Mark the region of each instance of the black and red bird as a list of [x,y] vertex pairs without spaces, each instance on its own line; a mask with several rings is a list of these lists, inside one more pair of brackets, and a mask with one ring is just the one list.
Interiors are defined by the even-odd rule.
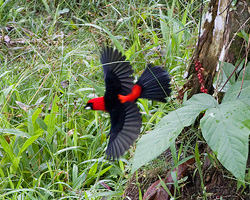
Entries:
[[138,98],[144,98],[157,101],[166,102],[166,98],[171,92],[169,74],[159,66],[152,66],[149,64],[136,83],[134,85],[134,78],[131,76],[133,71],[129,61],[126,61],[126,57],[122,55],[119,51],[109,47],[104,47],[101,54],[101,62],[103,66],[104,76],[106,89],[105,94],[103,97],[94,98],[88,101],[85,109],[101,110],[104,111],[109,112],[111,120],[110,138],[106,152],[108,159],[114,159],[118,158],[125,153],[137,138],[140,132],[141,125],[142,125],[140,112],[135,102],[136,102]]

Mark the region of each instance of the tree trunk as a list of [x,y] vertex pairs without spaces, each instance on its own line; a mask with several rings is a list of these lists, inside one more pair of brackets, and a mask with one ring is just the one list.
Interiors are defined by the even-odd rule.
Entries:
[[[232,0],[211,0],[208,10],[205,15],[202,26],[200,35],[195,52],[193,57],[193,61],[199,61],[203,69],[197,73],[197,69],[193,63],[191,65],[188,71],[189,80],[185,86],[191,89],[188,96],[189,98],[193,95],[200,92],[203,86],[206,88],[208,93],[214,94],[213,81],[217,71],[219,71],[219,61],[224,62],[224,61],[233,63],[234,65],[238,59],[243,57],[246,53],[246,49],[244,47],[244,40],[238,36],[235,35],[242,30],[249,33],[250,21],[250,0],[238,0],[234,10],[230,11]],[[201,85],[201,77],[204,79]]]

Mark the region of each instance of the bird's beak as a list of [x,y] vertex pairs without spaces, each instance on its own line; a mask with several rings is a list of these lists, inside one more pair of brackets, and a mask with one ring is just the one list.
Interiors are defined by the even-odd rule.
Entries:
[[88,110],[92,109],[91,106],[85,106],[84,109]]

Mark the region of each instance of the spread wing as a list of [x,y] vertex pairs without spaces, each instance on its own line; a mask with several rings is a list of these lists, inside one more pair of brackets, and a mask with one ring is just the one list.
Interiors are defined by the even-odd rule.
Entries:
[[130,93],[133,86],[133,82],[134,78],[132,77],[131,76],[133,72],[132,68],[129,62],[124,60],[127,58],[121,54],[117,49],[115,50],[111,47],[104,47],[102,51],[101,58],[101,62],[103,66],[104,76],[106,88],[106,92],[109,93],[115,94],[115,95],[119,94],[126,95]]
[[109,143],[106,152],[108,159],[114,159],[118,158],[125,153],[137,138],[140,132],[141,124],[142,124],[141,119],[141,114],[139,113],[139,109],[135,103],[129,102],[125,102],[127,103],[121,104],[117,109],[110,112],[111,122],[111,126]]

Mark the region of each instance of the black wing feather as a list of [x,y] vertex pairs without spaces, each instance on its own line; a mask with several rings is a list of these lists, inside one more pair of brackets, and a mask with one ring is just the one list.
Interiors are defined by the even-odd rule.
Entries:
[[116,48],[115,50],[111,47],[104,47],[102,51],[101,58],[101,62],[103,66],[104,76],[106,88],[106,92],[110,93],[111,92],[116,95],[119,94],[126,95],[130,93],[132,88],[134,84],[133,85],[134,78],[130,76],[133,74],[132,66],[130,65],[129,61],[125,61],[127,57],[123,56]]
[[137,106],[135,103],[129,102],[122,104],[118,98],[118,94],[126,95],[130,93],[134,84],[133,85],[134,78],[131,76],[133,72],[132,68],[129,62],[125,61],[126,57],[116,50],[110,47],[104,47],[101,56],[101,62],[103,66],[104,75],[106,90],[104,97],[105,105],[106,110],[109,112],[111,120],[111,126],[109,142],[106,152],[108,159],[114,159],[118,158],[125,153],[137,138],[140,132],[141,124],[141,115]]
[[126,104],[121,104],[118,109],[110,112],[111,122],[111,126],[109,143],[106,152],[108,159],[114,159],[118,158],[125,153],[137,138],[140,132],[141,123],[141,114],[139,113],[139,109],[135,103],[129,102],[124,103]]

